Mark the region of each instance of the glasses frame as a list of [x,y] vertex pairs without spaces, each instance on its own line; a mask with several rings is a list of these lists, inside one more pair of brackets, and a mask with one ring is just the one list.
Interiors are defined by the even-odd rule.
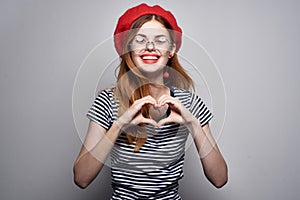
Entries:
[[[153,41],[151,41],[146,37],[148,36],[137,34],[139,35],[135,35],[128,45],[130,46],[130,50],[134,51],[139,50],[149,49],[154,50],[164,50],[169,51],[172,45],[172,42],[166,37],[168,36],[163,35],[159,35],[155,36]],[[165,37],[166,39],[166,43],[168,44],[163,44],[167,46],[165,47],[160,47],[160,45],[156,42],[159,37]],[[145,41],[144,44],[137,44],[139,43],[134,44],[134,42],[137,37],[141,37],[146,40]],[[150,43],[153,47],[154,48],[149,48]],[[137,45],[137,47],[134,47],[134,45]]]

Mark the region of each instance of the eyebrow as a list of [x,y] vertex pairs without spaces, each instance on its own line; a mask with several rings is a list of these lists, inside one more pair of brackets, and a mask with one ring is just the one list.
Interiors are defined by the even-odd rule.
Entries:
[[[138,34],[135,36],[140,36],[144,37],[148,39],[147,35],[142,34]],[[167,37],[166,35],[162,34],[158,35],[155,35],[155,38],[160,37],[162,36]]]

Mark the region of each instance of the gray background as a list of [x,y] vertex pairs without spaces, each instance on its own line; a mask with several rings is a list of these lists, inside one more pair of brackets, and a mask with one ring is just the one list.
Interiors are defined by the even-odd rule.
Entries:
[[[185,176],[181,183],[180,191],[184,199],[194,200],[199,199],[221,199],[266,200],[299,199],[300,178],[298,171],[300,164],[298,155],[300,114],[298,105],[299,99],[300,5],[299,1],[286,0],[278,1],[267,0],[245,1],[199,1],[165,0],[163,1],[145,1],[150,4],[158,3],[170,10],[175,14],[184,32],[204,46],[219,68],[225,85],[227,97],[227,115],[221,138],[218,142],[229,167],[229,182],[224,188],[217,190],[205,179],[194,149],[190,148],[187,153],[185,167]],[[105,168],[91,185],[85,191],[78,188],[72,183],[72,166],[81,146],[81,141],[75,128],[72,112],[72,91],[77,71],[87,54],[100,42],[112,35],[118,17],[128,8],[141,2],[125,0],[99,1],[77,1],[65,0],[59,1],[7,0],[0,3],[0,65],[0,90],[1,98],[0,111],[1,117],[0,126],[1,130],[0,151],[0,199],[6,200],[59,199],[108,199],[111,193],[109,168]]]

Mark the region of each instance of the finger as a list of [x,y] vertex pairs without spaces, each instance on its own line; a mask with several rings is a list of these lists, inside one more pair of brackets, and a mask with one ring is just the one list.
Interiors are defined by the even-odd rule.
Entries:
[[156,127],[157,127],[157,122],[152,119],[147,118],[143,117],[144,116],[140,113],[132,120],[131,124],[132,123],[136,125],[143,123],[148,124],[150,124]]
[[161,120],[157,123],[158,128],[159,127],[167,123],[170,123],[171,122],[170,118],[165,118]]
[[165,124],[169,123],[173,123],[180,124],[181,120],[173,118],[174,117],[167,117],[169,118],[165,118],[161,120],[157,123],[158,128],[159,127]]
[[150,104],[155,105],[156,103],[155,99],[154,98],[150,96],[145,96],[147,97],[144,97],[135,101],[133,104],[133,106],[134,106],[139,110],[146,104]]
[[173,110],[177,110],[179,113],[182,107],[181,101],[180,103],[177,99],[164,98],[166,99],[162,99],[162,102],[161,100],[160,105],[163,105],[161,106],[168,104],[171,108]]
[[158,104],[161,106],[167,104],[174,104],[178,103],[178,100],[176,98],[166,95],[164,95],[160,97],[158,101]]
[[144,118],[143,117],[142,123],[148,124],[154,126],[154,127],[158,127],[158,123],[152,119]]
[[183,122],[183,118],[180,115],[173,111],[171,111],[171,115],[170,113],[169,117],[165,118],[161,120],[157,123],[159,127],[160,126],[161,126],[167,123],[174,123],[181,124]]
[[164,95],[166,94],[162,95],[158,100],[157,103],[160,104],[161,104],[161,102],[165,99],[171,97],[172,98],[174,98],[168,95]]
[[135,101],[136,102],[141,102],[145,100],[149,100],[155,102],[156,102],[154,98],[150,95],[148,95],[146,96],[141,98]]
[[131,117],[133,118],[142,108],[145,104],[150,104],[155,105],[156,103],[154,99],[150,98],[145,98],[147,99],[141,99],[143,100],[140,99],[134,102],[134,104],[129,108],[128,112],[131,112]]
[[138,114],[143,106],[148,103],[151,104],[155,105],[156,103],[155,99],[149,95],[147,96],[142,98],[135,101],[128,109],[119,119],[120,125],[122,126],[126,124],[131,122]]

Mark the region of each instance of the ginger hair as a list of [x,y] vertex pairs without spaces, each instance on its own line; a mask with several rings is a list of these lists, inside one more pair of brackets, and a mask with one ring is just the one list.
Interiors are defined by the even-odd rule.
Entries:
[[[124,54],[120,56],[121,61],[119,67],[116,69],[118,70],[117,81],[114,92],[115,92],[115,97],[119,104],[118,116],[121,116],[135,101],[148,95],[151,95],[150,90],[150,84],[147,77],[143,76],[141,72],[137,68],[134,63],[131,57],[129,45],[131,41],[141,26],[145,23],[154,19],[164,25],[168,30],[171,38],[171,42],[174,43],[174,34],[171,25],[165,20],[161,17],[156,15],[145,15],[136,20],[132,25],[130,30],[128,31],[127,36],[126,42],[123,46],[123,50]],[[194,88],[193,81],[184,69],[179,62],[178,57],[176,51],[173,57],[168,60],[167,66],[173,70],[169,70],[169,78],[164,78],[164,84],[169,87],[173,86],[187,90]],[[145,144],[147,137],[145,125],[141,123],[141,125],[130,128],[123,130],[122,134],[126,134],[127,142],[132,143],[136,140],[136,145],[134,149],[135,152],[138,152],[141,147]],[[149,106],[144,106],[141,111],[144,117],[149,117]]]

